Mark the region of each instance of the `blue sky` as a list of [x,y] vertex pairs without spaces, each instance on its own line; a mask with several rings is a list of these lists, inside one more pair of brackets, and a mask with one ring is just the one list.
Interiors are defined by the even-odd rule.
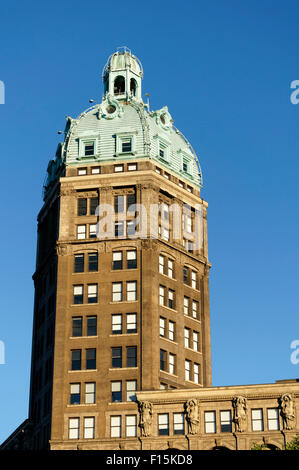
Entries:
[[102,94],[101,71],[108,57],[117,47],[125,45],[141,60],[144,69],[143,94],[150,93],[151,110],[167,105],[176,125],[190,141],[199,157],[204,177],[203,198],[209,202],[208,220],[209,254],[212,265],[210,280],[211,334],[213,370],[213,385],[266,383],[281,379],[299,377],[299,366],[290,362],[290,342],[299,338],[298,303],[298,239],[299,107],[290,103],[290,83],[298,78],[299,2],[278,0],[157,1],[145,2],[60,1],[46,3],[12,1],[1,6],[0,27],[0,78],[5,84],[5,104],[0,106],[1,210],[3,223],[0,234],[2,251],[0,339],[5,345],[5,364],[0,365],[0,443],[27,417],[29,390],[33,303],[33,281],[36,247],[36,216],[42,204],[42,187],[48,161],[54,156],[60,137],[56,132],[64,127],[66,114],[75,117],[89,106],[89,98],[100,101]]

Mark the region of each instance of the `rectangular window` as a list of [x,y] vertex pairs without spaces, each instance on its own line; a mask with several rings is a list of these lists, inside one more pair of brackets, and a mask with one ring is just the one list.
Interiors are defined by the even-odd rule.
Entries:
[[135,415],[131,415],[133,416],[126,416],[126,437],[136,437],[137,435],[137,416]]
[[188,269],[189,268],[185,267],[183,269],[183,282],[186,284],[188,284]]
[[137,267],[137,254],[136,250],[129,250],[131,251],[127,251],[127,268],[130,269],[136,269]]
[[114,172],[123,172],[124,170],[124,166],[122,165],[115,165],[114,168]]
[[184,315],[188,316],[189,314],[189,299],[188,297],[184,297]]
[[168,295],[168,307],[172,309],[174,309],[175,305],[174,304],[174,291],[170,289],[169,288]]
[[136,194],[134,193],[131,193],[127,194],[127,211],[130,212],[135,212],[135,207],[134,207],[136,204]]
[[164,274],[164,269],[165,257],[161,255],[159,255],[159,272],[160,274]]
[[167,355],[166,351],[162,350],[160,350],[160,370],[165,371],[166,371],[167,363],[167,358],[166,353]]
[[91,170],[91,174],[100,174],[101,172],[100,167],[92,167]]
[[134,235],[135,235],[136,231],[136,225],[135,221],[128,221],[127,224],[127,235],[128,237]]
[[129,334],[138,332],[137,331],[137,314],[135,313],[131,313],[127,314],[127,333]]
[[95,418],[93,417],[85,417],[84,420],[84,430],[83,435],[85,439],[94,439],[95,427]]
[[175,374],[175,368],[176,366],[175,361],[175,357],[176,359],[175,355],[174,355],[170,353],[169,356],[169,373],[171,374]]
[[173,266],[174,264],[172,260],[168,259],[168,276],[171,278],[173,278]]
[[113,283],[112,286],[112,301],[117,302],[123,301],[122,300],[122,282],[118,283]]
[[232,432],[232,424],[231,411],[229,410],[227,411],[220,411],[220,420],[221,432]]
[[191,347],[190,346],[190,330],[188,328],[184,328],[184,346],[187,348]]
[[83,216],[87,215],[87,198],[78,198],[78,216]]
[[122,382],[120,381],[114,381],[116,382],[111,382],[111,388],[112,398],[112,402],[121,402],[122,400]]
[[78,171],[78,176],[88,175],[87,174],[87,168],[79,168]]
[[94,404],[95,402],[95,383],[85,383],[85,403],[88,404]]
[[196,319],[198,318],[198,302],[193,300],[192,303],[192,317]]
[[173,424],[174,434],[184,434],[184,414],[182,413],[174,413],[173,416]]
[[113,252],[113,270],[117,270],[122,269],[123,266],[122,261],[122,257],[123,255],[121,251],[119,252]]
[[114,225],[114,229],[115,237],[119,237],[124,236],[124,222],[122,221],[120,222],[116,222]]
[[131,347],[127,347],[127,367],[137,367],[137,347],[135,346],[129,346]]
[[263,421],[263,410],[261,409],[254,409],[256,410],[252,410],[252,430],[255,431],[262,431],[264,430]]
[[113,314],[112,317],[112,334],[122,334],[122,315],[120,314]]
[[200,371],[199,366],[200,368],[199,364],[195,363],[194,362],[193,371],[193,377],[194,375],[193,379],[195,383],[199,384],[200,382],[200,378],[199,373]]
[[161,317],[160,318],[160,336],[165,337],[165,319]]
[[87,141],[89,142],[84,142],[84,154],[85,156],[89,156],[94,155],[94,141]]
[[96,349],[94,348],[90,349],[87,349],[86,352],[86,369],[88,370],[92,369],[92,370],[96,369]]
[[127,284],[127,301],[136,301],[137,299],[137,282],[135,281],[128,281]]
[[113,347],[112,350],[112,367],[115,368],[121,368],[122,366],[122,348],[120,347]]
[[77,228],[77,238],[78,240],[83,239],[87,238],[86,237],[86,225],[78,225]]
[[72,350],[71,353],[71,370],[81,370],[81,350]]
[[216,412],[214,411],[208,411],[210,412],[205,412],[205,432],[208,433],[216,433]]
[[124,153],[131,152],[132,150],[132,141],[129,137],[128,139],[123,139],[121,143],[122,149],[122,153]]
[[98,270],[98,253],[89,253],[88,256],[88,266],[89,272],[99,271]]
[[165,413],[166,414],[159,414],[158,417],[158,429],[159,435],[169,435],[169,415]]
[[168,326],[168,336],[169,340],[174,341],[175,339],[175,323],[171,321],[169,321]]
[[191,381],[190,380],[191,366],[191,362],[189,360],[185,360],[185,380]]
[[76,405],[80,404],[80,384],[71,384],[70,387],[70,404],[72,405]]
[[74,286],[73,293],[74,293],[73,298],[73,303],[76,304],[83,304],[83,285],[76,285],[78,286]]
[[96,336],[97,334],[97,317],[95,316],[88,316],[87,319],[87,336]]
[[185,161],[183,161],[183,170],[184,172],[188,172],[188,163]]
[[76,273],[80,273],[84,272],[84,254],[79,254],[74,256],[74,272]]
[[271,409],[267,409],[268,426],[268,430],[278,430],[280,429],[279,422],[279,411],[277,408],[273,408]]
[[159,288],[159,304],[163,306],[165,305],[165,288],[161,286]]
[[98,301],[98,288],[97,284],[91,284],[89,285],[88,286],[88,303],[97,303]]
[[113,437],[121,437],[121,416],[111,416],[110,421],[110,436]]
[[135,380],[131,380],[126,382],[126,401],[136,401],[136,395],[137,385],[137,381]]
[[80,421],[79,418],[70,418],[69,421],[69,439],[79,439],[79,425]]
[[192,271],[191,274],[191,284],[192,288],[197,289],[197,273],[194,271]]
[[74,337],[78,337],[82,336],[82,317],[73,317],[72,322],[72,336]]
[[97,224],[90,224],[89,227],[89,238],[96,238],[97,236]]
[[125,196],[123,195],[118,195],[114,197],[114,209],[115,213],[123,213],[125,209]]
[[98,197],[94,197],[90,198],[90,215],[96,215],[96,210],[99,204],[98,205],[99,200],[98,202]]
[[135,164],[128,164],[127,169],[129,171],[136,171],[137,169],[137,164],[133,163]]
[[193,350],[198,351],[199,351],[199,333],[194,331],[193,332]]

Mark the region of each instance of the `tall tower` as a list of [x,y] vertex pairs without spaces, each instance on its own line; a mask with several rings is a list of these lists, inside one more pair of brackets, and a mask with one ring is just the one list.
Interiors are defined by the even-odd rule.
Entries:
[[64,140],[58,147],[55,159],[50,162],[44,190],[44,204],[38,216],[38,242],[36,271],[34,275],[35,295],[29,420],[33,426],[33,449],[46,448],[49,441],[52,449],[71,449],[82,446],[91,449],[115,449],[113,425],[118,429],[124,413],[136,421],[135,392],[166,389],[191,389],[211,386],[210,324],[209,311],[209,267],[207,244],[206,202],[200,197],[202,177],[198,159],[189,142],[175,127],[167,106],[152,112],[142,98],[142,66],[138,59],[126,48],[111,55],[103,71],[104,93],[101,103],[92,106],[74,119],[67,117]]

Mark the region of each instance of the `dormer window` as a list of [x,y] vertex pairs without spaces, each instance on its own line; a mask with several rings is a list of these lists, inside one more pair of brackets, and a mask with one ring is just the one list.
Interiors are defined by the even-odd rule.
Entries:
[[130,138],[126,139],[123,139],[122,142],[122,153],[127,153],[132,151],[132,139]]
[[79,160],[82,159],[93,159],[95,158],[97,154],[98,144],[98,139],[99,137],[92,134],[88,135],[79,137],[79,154],[78,156]]
[[94,155],[95,151],[94,153],[95,147],[94,149],[95,144],[94,141],[87,141],[89,142],[84,142],[84,155],[87,156]]
[[135,153],[136,153],[136,137],[137,131],[130,131],[132,132],[124,131],[126,132],[121,132],[116,134],[116,156],[131,154],[131,155]]

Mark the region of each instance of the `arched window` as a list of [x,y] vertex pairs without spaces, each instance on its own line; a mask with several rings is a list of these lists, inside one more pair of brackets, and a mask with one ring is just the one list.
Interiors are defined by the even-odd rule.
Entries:
[[136,80],[133,78],[131,78],[130,83],[130,90],[133,96],[136,96],[137,84]]
[[118,95],[126,93],[125,92],[125,78],[122,76],[117,76],[114,82],[114,95]]

